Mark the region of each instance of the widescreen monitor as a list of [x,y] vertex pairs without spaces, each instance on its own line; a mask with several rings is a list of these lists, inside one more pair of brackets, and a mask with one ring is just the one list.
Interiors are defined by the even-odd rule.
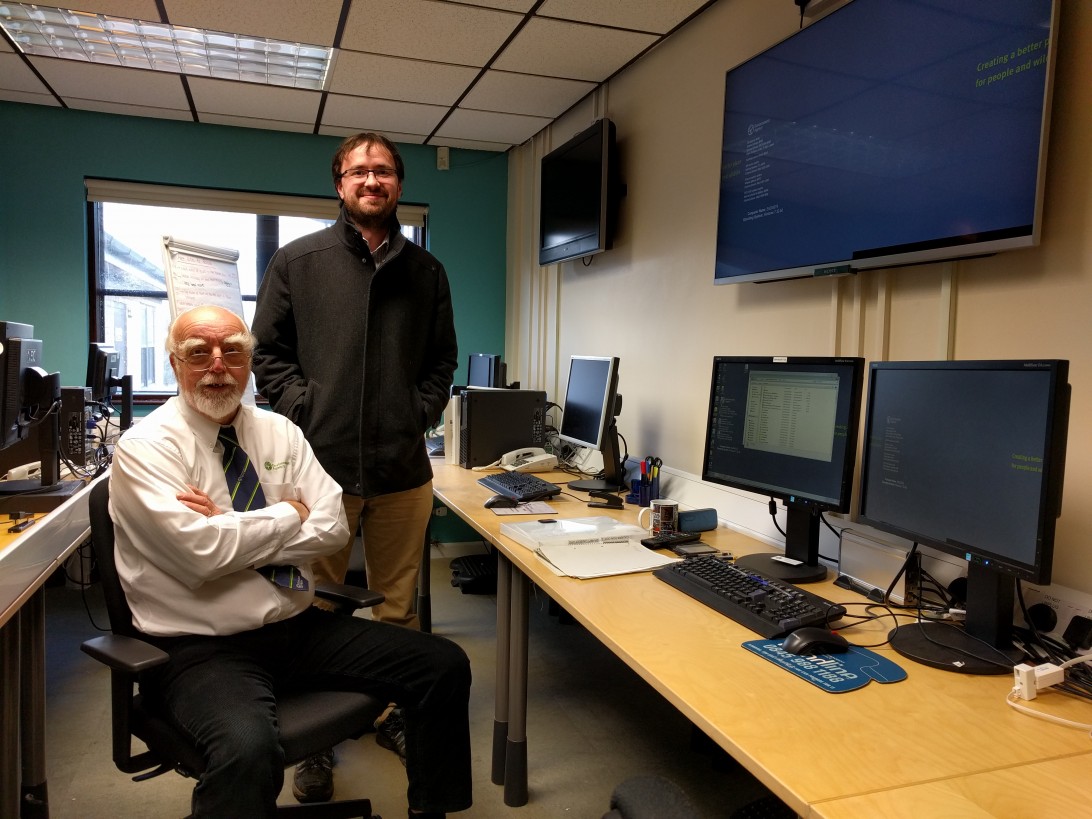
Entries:
[[786,509],[785,555],[763,553],[739,557],[737,563],[794,583],[816,582],[826,577],[826,567],[819,562],[819,515],[824,511],[845,512],[849,510],[856,457],[864,359],[851,357],[754,357],[728,356],[714,358],[707,422],[702,479],[783,501]]
[[1068,362],[1060,360],[998,361],[874,362],[870,368],[861,477],[860,516],[863,523],[967,561],[968,574],[965,629],[934,623],[908,624],[892,632],[892,646],[908,657],[941,668],[969,673],[1008,673],[1020,654],[1011,648],[1015,579],[1046,585],[1050,582],[1056,520],[1060,513],[1068,424],[1069,391]]
[[580,491],[617,491],[625,488],[625,478],[619,450],[619,443],[615,419],[620,409],[620,397],[617,390],[619,358],[575,355],[571,359],[559,435],[561,439],[570,443],[600,451],[603,458],[603,478],[568,482],[568,487]]
[[975,256],[1039,244],[1059,6],[1056,0],[854,0],[726,73],[719,214],[714,280],[717,284],[842,274],[860,270]]

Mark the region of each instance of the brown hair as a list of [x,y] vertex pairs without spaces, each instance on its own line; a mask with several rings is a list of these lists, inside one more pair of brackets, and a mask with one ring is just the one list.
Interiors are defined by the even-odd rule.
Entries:
[[392,156],[396,173],[400,182],[404,180],[405,172],[404,163],[395,144],[383,135],[373,132],[361,132],[347,138],[343,141],[334,155],[332,162],[332,173],[335,189],[341,175],[341,166],[346,156],[358,147],[362,145],[369,147],[377,145],[386,149]]

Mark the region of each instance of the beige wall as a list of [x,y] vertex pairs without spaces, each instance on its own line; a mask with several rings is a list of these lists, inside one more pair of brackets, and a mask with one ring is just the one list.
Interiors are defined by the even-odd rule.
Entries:
[[[797,7],[787,0],[723,0],[536,139],[513,152],[510,159],[509,298],[506,351],[511,376],[547,390],[552,400],[561,398],[570,354],[620,355],[623,408],[618,425],[633,458],[656,452],[671,469],[674,494],[717,506],[724,516],[775,542],[762,501],[698,484],[712,356],[719,354],[862,355],[869,359],[1068,357],[1073,396],[1064,505],[1056,547],[1055,582],[1092,595],[1092,433],[1084,422],[1092,417],[1092,347],[1089,330],[1092,301],[1092,108],[1092,2],[1063,0],[1042,245],[980,259],[863,273],[853,278],[713,286],[724,71],[797,30]],[[628,195],[623,201],[616,246],[584,266],[580,261],[539,269],[535,260],[535,176],[540,156],[604,114],[616,122]]]

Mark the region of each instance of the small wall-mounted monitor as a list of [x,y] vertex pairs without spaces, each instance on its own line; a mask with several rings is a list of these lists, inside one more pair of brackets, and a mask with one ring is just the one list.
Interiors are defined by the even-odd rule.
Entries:
[[619,450],[619,442],[615,419],[620,409],[621,398],[617,392],[619,357],[573,356],[571,361],[559,435],[563,441],[601,451],[603,459],[603,478],[572,481],[567,486],[573,490],[589,492],[593,490],[618,491],[624,488],[626,483]]
[[540,230],[539,265],[546,265],[600,253],[612,246],[619,201],[625,190],[619,179],[619,168],[614,124],[604,117],[541,159],[539,215]]

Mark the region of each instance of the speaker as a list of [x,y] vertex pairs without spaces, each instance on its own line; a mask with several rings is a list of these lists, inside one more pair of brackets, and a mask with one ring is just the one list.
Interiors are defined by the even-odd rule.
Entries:
[[704,508],[693,510],[679,510],[678,515],[678,530],[684,532],[702,532],[715,530],[718,525],[718,518],[715,508]]

